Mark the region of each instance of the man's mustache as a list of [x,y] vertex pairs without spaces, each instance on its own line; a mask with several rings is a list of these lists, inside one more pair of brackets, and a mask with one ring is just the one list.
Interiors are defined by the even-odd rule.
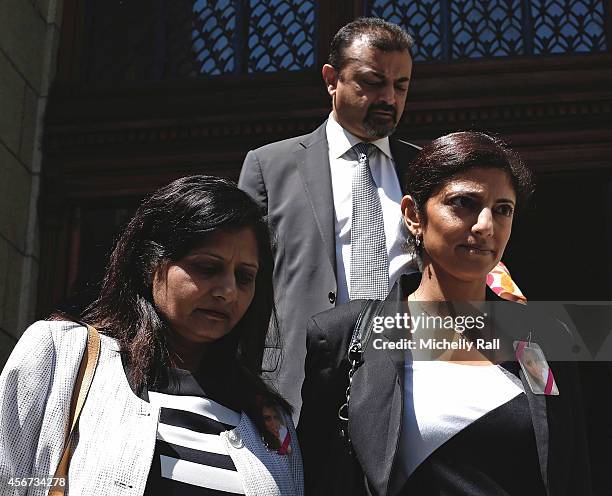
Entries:
[[382,111],[391,112],[393,117],[393,120],[396,120],[397,115],[396,114],[396,108],[392,105],[387,104],[380,102],[382,103],[372,104],[368,109],[367,114],[370,115],[374,112],[378,110]]

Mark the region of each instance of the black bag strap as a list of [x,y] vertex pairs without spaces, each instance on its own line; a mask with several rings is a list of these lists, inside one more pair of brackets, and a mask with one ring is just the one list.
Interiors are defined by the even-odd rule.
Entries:
[[364,362],[363,355],[372,333],[374,317],[379,314],[384,304],[384,300],[377,300],[371,299],[366,301],[358,316],[348,348],[348,359],[351,366],[348,375],[348,384],[345,395],[347,401],[338,409],[338,418],[340,421],[340,434],[346,441],[349,451],[352,452],[352,448],[348,428],[348,423],[350,395],[352,380],[355,373]]

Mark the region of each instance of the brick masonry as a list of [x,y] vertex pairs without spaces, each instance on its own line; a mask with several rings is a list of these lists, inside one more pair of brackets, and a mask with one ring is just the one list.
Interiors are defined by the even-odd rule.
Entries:
[[55,73],[61,14],[62,0],[1,0],[0,5],[0,367],[2,367],[21,333],[34,319],[39,259],[39,242],[37,206],[39,194],[42,128],[49,87]]

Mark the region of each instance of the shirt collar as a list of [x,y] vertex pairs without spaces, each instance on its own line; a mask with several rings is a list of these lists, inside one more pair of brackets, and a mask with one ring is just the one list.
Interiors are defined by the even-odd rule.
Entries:
[[[331,156],[335,158],[340,158],[355,145],[363,141],[343,128],[334,118],[331,112],[326,125],[326,135]],[[374,145],[389,158],[392,159],[388,136],[369,143]]]

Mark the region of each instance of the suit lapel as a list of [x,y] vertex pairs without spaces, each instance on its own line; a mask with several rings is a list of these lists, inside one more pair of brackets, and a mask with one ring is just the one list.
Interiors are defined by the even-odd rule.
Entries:
[[[403,177],[407,170],[410,162],[421,148],[401,140],[390,138],[389,142],[391,151],[394,161],[396,173],[401,187],[403,183]],[[403,194],[408,194],[404,191],[402,191]]]
[[[333,196],[329,160],[329,152],[326,134],[326,121],[321,126],[303,140],[295,153],[299,173],[304,185],[305,191],[309,202],[329,260],[335,274],[336,267]],[[390,146],[395,164],[396,172],[399,178],[404,174],[410,161],[418,151],[418,147],[399,140],[391,139]]]
[[[388,358],[394,364],[396,372],[396,382],[399,395],[399,412],[393,412],[392,416],[394,420],[398,418],[397,423],[398,427],[394,443],[390,443],[387,449],[391,450],[393,462],[389,465],[386,474],[387,486],[385,494],[391,496],[399,494],[407,482],[405,473],[397,463],[397,459],[404,418],[405,384],[405,364],[408,351],[392,349],[384,351]],[[421,276],[417,271],[409,274],[403,274],[390,293],[385,308],[384,315],[400,315],[410,311],[406,303],[407,298],[418,286]],[[403,339],[409,337],[404,329],[393,329],[385,328],[381,336],[386,340],[397,343]]]
[[519,374],[528,400],[534,431],[541,473],[543,481],[547,494],[550,495],[550,491],[548,483],[548,466],[549,444],[549,436],[546,397],[545,395],[537,395],[533,393],[522,370],[520,370]]
[[335,257],[335,239],[333,198],[328,147],[326,136],[326,122],[304,139],[295,153],[297,161],[299,173],[304,185],[305,191],[309,202],[329,260],[335,273],[336,262]]
[[567,364],[561,364],[557,362],[558,367],[553,363],[551,367],[558,385],[560,394],[556,396],[537,395],[533,394],[521,369],[520,374],[529,403],[534,430],[542,476],[547,495],[552,496],[559,494],[565,494],[567,490],[567,482],[571,479],[570,474],[572,470],[580,470],[584,467],[573,467],[570,462],[572,458],[571,453],[577,449],[574,440],[576,397],[571,394],[571,385],[567,375],[572,372],[567,370]]
[[[402,427],[404,364],[404,351],[380,349],[380,343],[398,340],[392,331],[385,331],[381,334],[372,334],[364,353],[364,364],[356,371],[351,384],[349,423],[349,433],[360,463],[368,481],[372,495],[388,495],[390,481],[395,480],[394,466]],[[391,296],[380,315],[391,315],[395,313],[397,303]]]

